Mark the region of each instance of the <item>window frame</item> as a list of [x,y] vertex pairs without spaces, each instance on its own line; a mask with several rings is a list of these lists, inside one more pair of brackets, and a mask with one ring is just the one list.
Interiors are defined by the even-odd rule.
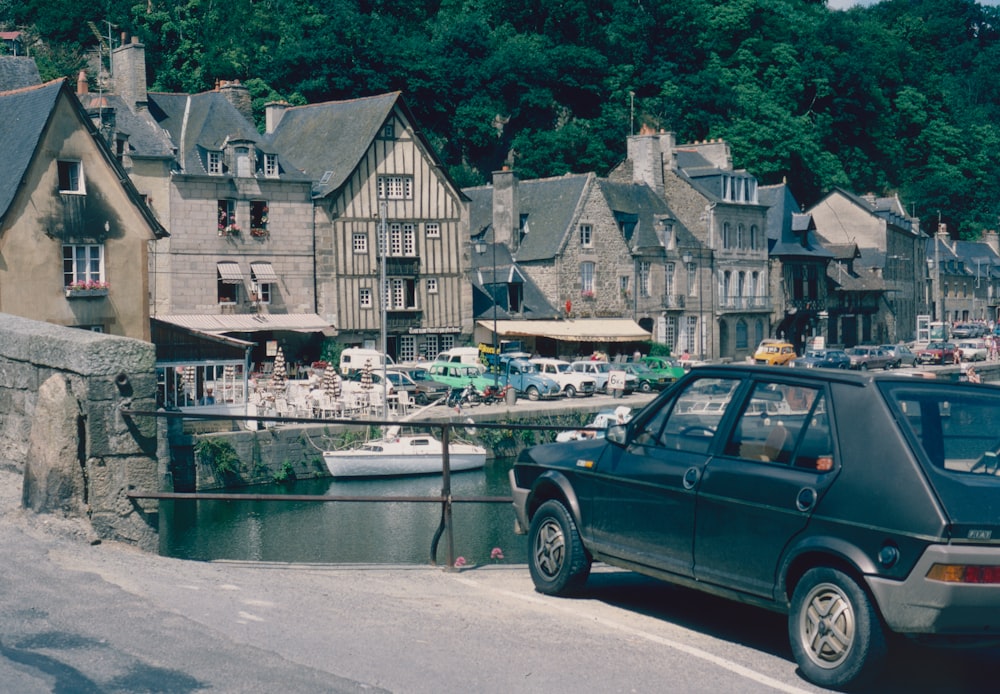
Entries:
[[263,153],[263,170],[265,178],[278,178],[280,172],[278,160],[278,155],[273,153]]
[[214,150],[207,150],[206,170],[209,175],[220,176],[224,174],[224,157],[222,151]]
[[396,174],[394,175],[379,175],[377,178],[377,198],[383,200],[413,200],[413,175],[408,175]]
[[57,179],[60,194],[75,195],[86,195],[86,188],[82,160],[76,159],[57,159]]
[[[75,284],[83,284],[96,283],[100,285],[107,285],[105,270],[105,251],[104,244],[74,244],[63,244],[63,274],[64,288],[68,289]],[[84,257],[78,256],[82,250]],[[96,252],[96,258],[91,255]],[[85,267],[79,267],[82,262]],[[96,261],[96,268],[92,267]]]
[[360,287],[358,293],[359,308],[364,309],[372,309],[374,304],[372,289],[369,287]]
[[426,222],[425,225],[425,236],[428,238],[441,238],[441,227],[440,223],[436,222]]
[[438,279],[435,277],[426,278],[426,290],[428,294],[438,294],[439,290]]
[[352,239],[352,248],[354,254],[367,254],[369,251],[368,234],[364,232],[353,232]]
[[583,248],[593,248],[593,225],[584,223],[581,223],[578,228],[579,232],[580,246]]

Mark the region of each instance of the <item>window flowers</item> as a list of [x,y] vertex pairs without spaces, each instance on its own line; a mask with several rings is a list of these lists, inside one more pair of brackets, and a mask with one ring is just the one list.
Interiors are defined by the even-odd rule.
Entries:
[[65,287],[65,293],[68,298],[95,296],[107,296],[110,285],[107,281],[89,280],[73,281]]
[[595,298],[595,294],[594,290],[582,290],[581,293],[582,298],[591,299]]
[[258,238],[263,238],[268,236],[268,230],[267,226],[269,218],[268,214],[269,212],[267,203],[264,201],[251,201],[250,208],[250,230],[251,236]]

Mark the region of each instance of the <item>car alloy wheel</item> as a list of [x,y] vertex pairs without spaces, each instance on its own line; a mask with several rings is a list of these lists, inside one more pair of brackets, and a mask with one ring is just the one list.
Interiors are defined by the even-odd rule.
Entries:
[[567,398],[572,398],[576,397],[577,393],[576,388],[572,385],[567,385],[565,389],[565,394]]
[[884,627],[865,591],[851,577],[840,571],[828,568],[817,568],[806,572],[794,591],[789,619],[789,632],[793,654],[806,679],[821,686],[837,688],[852,686],[871,679],[884,664],[887,648]]
[[553,595],[574,593],[582,587],[590,574],[591,560],[584,547],[575,523],[563,504],[555,500],[549,500],[540,507],[532,519],[529,531],[529,571],[538,592]]

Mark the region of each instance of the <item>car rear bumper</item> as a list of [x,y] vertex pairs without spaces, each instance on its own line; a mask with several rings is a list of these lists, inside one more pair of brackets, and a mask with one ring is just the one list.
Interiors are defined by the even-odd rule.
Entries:
[[988,642],[1000,639],[1000,584],[951,583],[928,578],[927,574],[935,564],[986,566],[1000,566],[1000,547],[932,545],[924,553],[906,580],[901,582],[875,577],[868,577],[868,584],[888,627],[893,631],[906,634],[975,637]]

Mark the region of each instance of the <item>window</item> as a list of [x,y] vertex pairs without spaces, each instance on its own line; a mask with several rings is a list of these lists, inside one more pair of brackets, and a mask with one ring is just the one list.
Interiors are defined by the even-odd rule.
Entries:
[[741,319],[737,322],[736,329],[736,349],[744,349],[748,348],[748,327],[746,321]]
[[690,353],[696,352],[697,339],[698,317],[696,316],[685,316],[685,323],[684,348]]
[[[445,351],[451,349],[455,346],[455,336],[451,334],[445,334],[441,336],[440,351]],[[436,354],[436,352],[432,352],[432,354]]]
[[264,169],[264,175],[268,178],[276,178],[279,174],[278,158],[276,154],[266,153],[263,155]]
[[207,153],[208,173],[211,175],[221,175],[223,172],[223,156],[221,151],[210,151]]
[[364,254],[368,253],[368,234],[361,232],[354,232],[352,238],[353,253],[358,254]]
[[595,263],[587,261],[580,264],[581,272],[581,293],[585,296],[589,296],[593,297],[594,293],[594,281]]
[[250,157],[250,148],[243,146],[233,148],[236,165],[237,177],[250,177],[252,173]]
[[239,302],[239,288],[242,284],[242,275],[236,262],[221,262],[217,264],[217,302],[224,305],[235,304]]
[[268,233],[269,209],[267,201],[250,201],[250,217],[251,235],[255,237],[266,237]]
[[428,294],[438,294],[438,282],[437,278],[427,278],[426,282],[426,286]]
[[382,137],[385,139],[395,139],[395,129],[393,121],[389,121],[384,124],[382,130]]
[[437,355],[441,351],[438,347],[439,343],[437,335],[426,335],[422,346],[421,347],[420,352],[423,357],[432,357]]
[[739,249],[743,249],[745,244],[744,233],[745,233],[743,224],[737,224],[736,243],[736,247]]
[[678,345],[677,338],[677,318],[674,316],[668,316],[665,318],[664,333],[664,343],[675,352]]
[[267,305],[271,302],[272,290],[272,285],[278,281],[278,278],[271,263],[258,261],[250,263],[251,273],[251,284],[252,290],[255,296],[251,299]]
[[81,194],[85,193],[82,166],[82,162],[75,160],[60,160],[57,162],[58,172],[58,181],[60,193],[70,193]]
[[757,247],[757,241],[758,229],[756,225],[752,225],[750,228],[750,238],[749,236],[750,244],[750,248],[754,251]]
[[403,310],[416,308],[416,281],[412,279],[394,278],[386,281],[388,289],[387,293],[388,301],[386,308],[390,310]]
[[650,290],[649,283],[651,266],[649,261],[640,261],[638,265],[639,274],[638,279],[639,287],[639,291],[642,296],[646,297],[650,296]]
[[252,300],[262,304],[270,304],[271,300],[271,284],[267,282],[255,282],[251,285],[254,288]]
[[99,244],[86,245],[80,244],[68,244],[63,246],[63,262],[64,284],[65,288],[76,287],[83,289],[106,289],[107,285],[104,273],[104,246]]
[[687,282],[688,296],[694,297],[698,295],[697,282],[697,264],[692,262],[687,264]]
[[440,238],[441,233],[440,230],[440,224],[435,222],[430,222],[425,224],[425,233],[428,238]]
[[236,213],[236,204],[235,200],[224,199],[217,201],[218,217],[218,234],[221,236],[237,234],[240,232],[237,222]]
[[731,228],[728,222],[723,224],[723,231],[722,236],[723,248],[726,249],[730,248],[731,244]]
[[380,199],[394,199],[396,200],[413,198],[413,181],[412,176],[379,176],[377,180],[377,194]]
[[588,248],[593,246],[592,226],[588,224],[581,224],[579,227],[580,239],[580,243],[582,247]]
[[404,223],[402,226],[402,251],[404,256],[411,257],[416,255],[415,241],[416,231],[416,226],[412,223]]
[[358,298],[359,296],[359,306],[362,308],[372,308],[373,305],[372,292],[371,288],[364,287],[359,289]]
[[626,275],[619,277],[619,288],[621,293],[624,297],[628,298],[630,291],[630,277]]
[[[823,472],[833,468],[833,446],[824,395],[818,388],[761,382],[756,384],[752,396],[745,406],[725,448],[725,454],[755,461],[784,464]],[[780,413],[780,419],[768,417]]]
[[[680,394],[676,396],[673,403],[660,408],[657,414],[636,428],[638,441],[676,451],[706,453],[711,445],[716,431],[732,399],[732,395],[739,384],[738,380],[717,378],[700,378],[689,383]],[[639,427],[645,427],[643,431],[639,432]]]

